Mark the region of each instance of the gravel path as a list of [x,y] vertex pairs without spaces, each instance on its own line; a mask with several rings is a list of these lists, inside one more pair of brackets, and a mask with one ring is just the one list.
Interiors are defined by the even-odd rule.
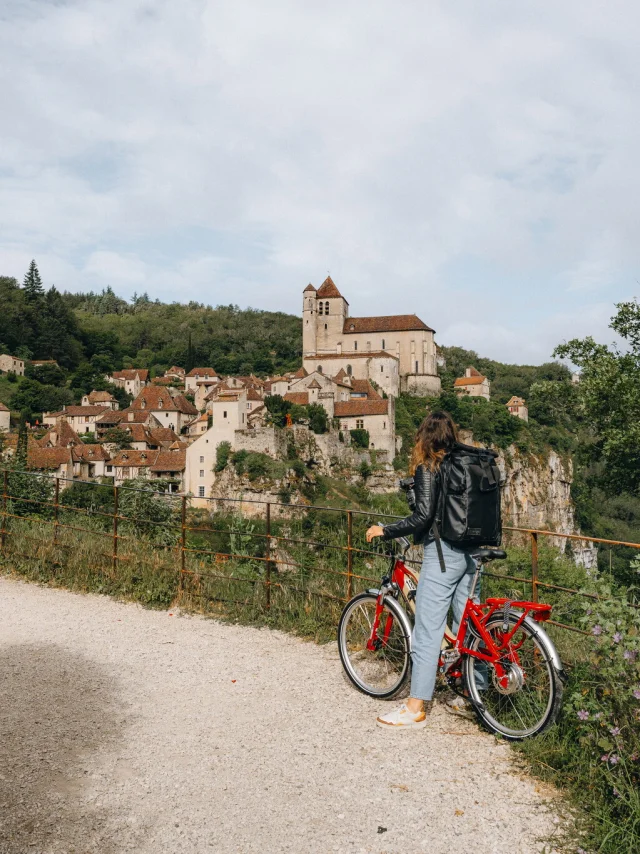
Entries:
[[551,793],[513,768],[509,748],[437,706],[426,731],[386,734],[374,725],[375,714],[389,706],[363,696],[345,684],[335,645],[319,647],[281,633],[223,624],[211,620],[148,610],[96,596],[83,596],[0,578],[0,850],[1,854],[116,853],[134,851],[144,854],[259,852],[402,854],[465,852],[528,854],[541,851],[559,822],[549,804]]

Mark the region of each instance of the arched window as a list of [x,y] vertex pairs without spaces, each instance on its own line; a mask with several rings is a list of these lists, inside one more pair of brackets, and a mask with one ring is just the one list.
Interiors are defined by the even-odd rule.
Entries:
[[321,301],[319,304],[319,312],[318,312],[321,316],[323,313],[323,304]]
[[385,339],[382,339],[381,345],[382,345],[381,347],[384,352],[385,348],[386,350]]
[[356,340],[354,343],[354,351],[357,351],[358,347],[358,343]]
[[324,325],[324,329],[326,330],[328,329],[328,325],[326,322]]
[[325,314],[328,315],[329,313],[329,303],[327,300],[325,303]]
[[351,365],[347,365],[346,368],[347,375],[351,376],[352,374],[352,367]]
[[321,374],[323,373],[323,369],[321,365],[318,365],[317,367],[317,371],[320,375]]

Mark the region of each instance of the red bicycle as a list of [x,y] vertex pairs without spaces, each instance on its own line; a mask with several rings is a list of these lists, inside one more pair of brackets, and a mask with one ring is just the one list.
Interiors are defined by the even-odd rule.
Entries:
[[[560,658],[552,642],[540,624],[550,619],[551,605],[491,597],[481,604],[473,600],[484,566],[493,560],[506,559],[506,552],[495,549],[478,549],[471,554],[476,562],[476,572],[457,635],[446,632],[440,659],[440,671],[451,688],[471,703],[479,720],[486,728],[508,740],[517,741],[539,734],[556,720],[561,704],[565,675]],[[406,566],[404,560],[392,550],[389,554],[391,568],[378,589],[369,589],[351,599],[344,608],[338,627],[338,647],[347,676],[358,689],[372,697],[389,699],[401,694],[410,677],[412,629],[418,576]],[[409,542],[403,538],[404,553],[409,547]]]

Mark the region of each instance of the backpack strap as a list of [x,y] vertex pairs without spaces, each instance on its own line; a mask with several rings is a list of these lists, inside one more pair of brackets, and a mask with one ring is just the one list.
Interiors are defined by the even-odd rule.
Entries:
[[442,547],[441,539],[436,521],[434,521],[432,525],[431,532],[435,540],[438,557],[442,573],[446,572],[446,569]]

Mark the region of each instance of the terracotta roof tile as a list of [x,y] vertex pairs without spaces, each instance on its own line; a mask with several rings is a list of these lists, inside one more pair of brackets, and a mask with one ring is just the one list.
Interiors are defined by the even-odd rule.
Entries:
[[304,378],[308,375],[308,371],[303,367],[299,368],[292,376],[296,379],[300,379]]
[[330,276],[328,276],[320,287],[317,292],[317,297],[322,299],[329,298],[343,298]]
[[77,433],[72,429],[67,420],[63,418],[56,427],[49,429],[38,443],[42,448],[49,447],[60,447],[67,448],[71,444],[79,444],[81,440]]
[[289,392],[284,395],[284,400],[288,401],[296,405],[309,405],[309,396],[308,392]]
[[526,405],[526,401],[522,398],[517,396],[512,396],[512,398],[507,402],[506,406],[516,406],[520,407]]
[[153,443],[159,445],[171,444],[179,439],[178,435],[170,428],[159,427],[161,428],[152,428],[148,430],[148,432]]
[[67,448],[51,447],[53,448],[42,448],[34,444],[29,444],[27,450],[27,468],[32,469],[44,469],[49,470],[56,469],[63,465],[71,463],[71,450]]
[[434,331],[414,314],[409,315],[402,315],[371,317],[349,317],[345,319],[343,327],[343,334],[371,333],[380,332],[394,332],[418,330]]
[[112,464],[117,467],[129,467],[142,468],[151,466],[155,460],[159,452],[156,450],[136,450],[126,449],[118,452],[112,459]]
[[119,371],[114,371],[111,375],[114,379],[129,380],[134,380],[137,375],[142,382],[147,382],[148,380],[149,373],[148,369],[126,369]]
[[251,388],[247,390],[247,400],[254,401],[262,401],[262,396],[255,389]]
[[317,290],[316,289],[310,282],[306,287],[303,292],[304,293],[311,291],[315,292]]
[[86,444],[81,442],[71,449],[72,457],[73,461],[78,462],[82,461],[86,462],[90,462],[102,460],[105,461],[111,458],[107,450],[101,444]]
[[483,383],[487,379],[483,376],[472,376],[470,377],[465,377],[457,378],[454,383],[454,387],[460,387],[470,385],[478,385]]
[[183,471],[186,466],[186,450],[168,450],[166,451],[159,451],[154,463],[151,467],[151,471],[158,472]]
[[213,368],[207,367],[196,367],[186,374],[187,377],[198,377],[202,378],[209,377],[216,377],[218,376],[216,372]]
[[384,415],[388,414],[388,400],[383,399],[377,400],[359,399],[355,399],[344,402],[336,402],[334,408],[334,413],[336,417],[357,417],[369,415]]
[[369,381],[370,380],[352,378],[350,387],[352,391],[357,394],[366,394],[367,398],[378,400],[382,399],[380,394],[376,391]]
[[109,403],[114,401],[114,397],[107,391],[92,390],[88,396],[89,403],[92,405],[103,403]]

